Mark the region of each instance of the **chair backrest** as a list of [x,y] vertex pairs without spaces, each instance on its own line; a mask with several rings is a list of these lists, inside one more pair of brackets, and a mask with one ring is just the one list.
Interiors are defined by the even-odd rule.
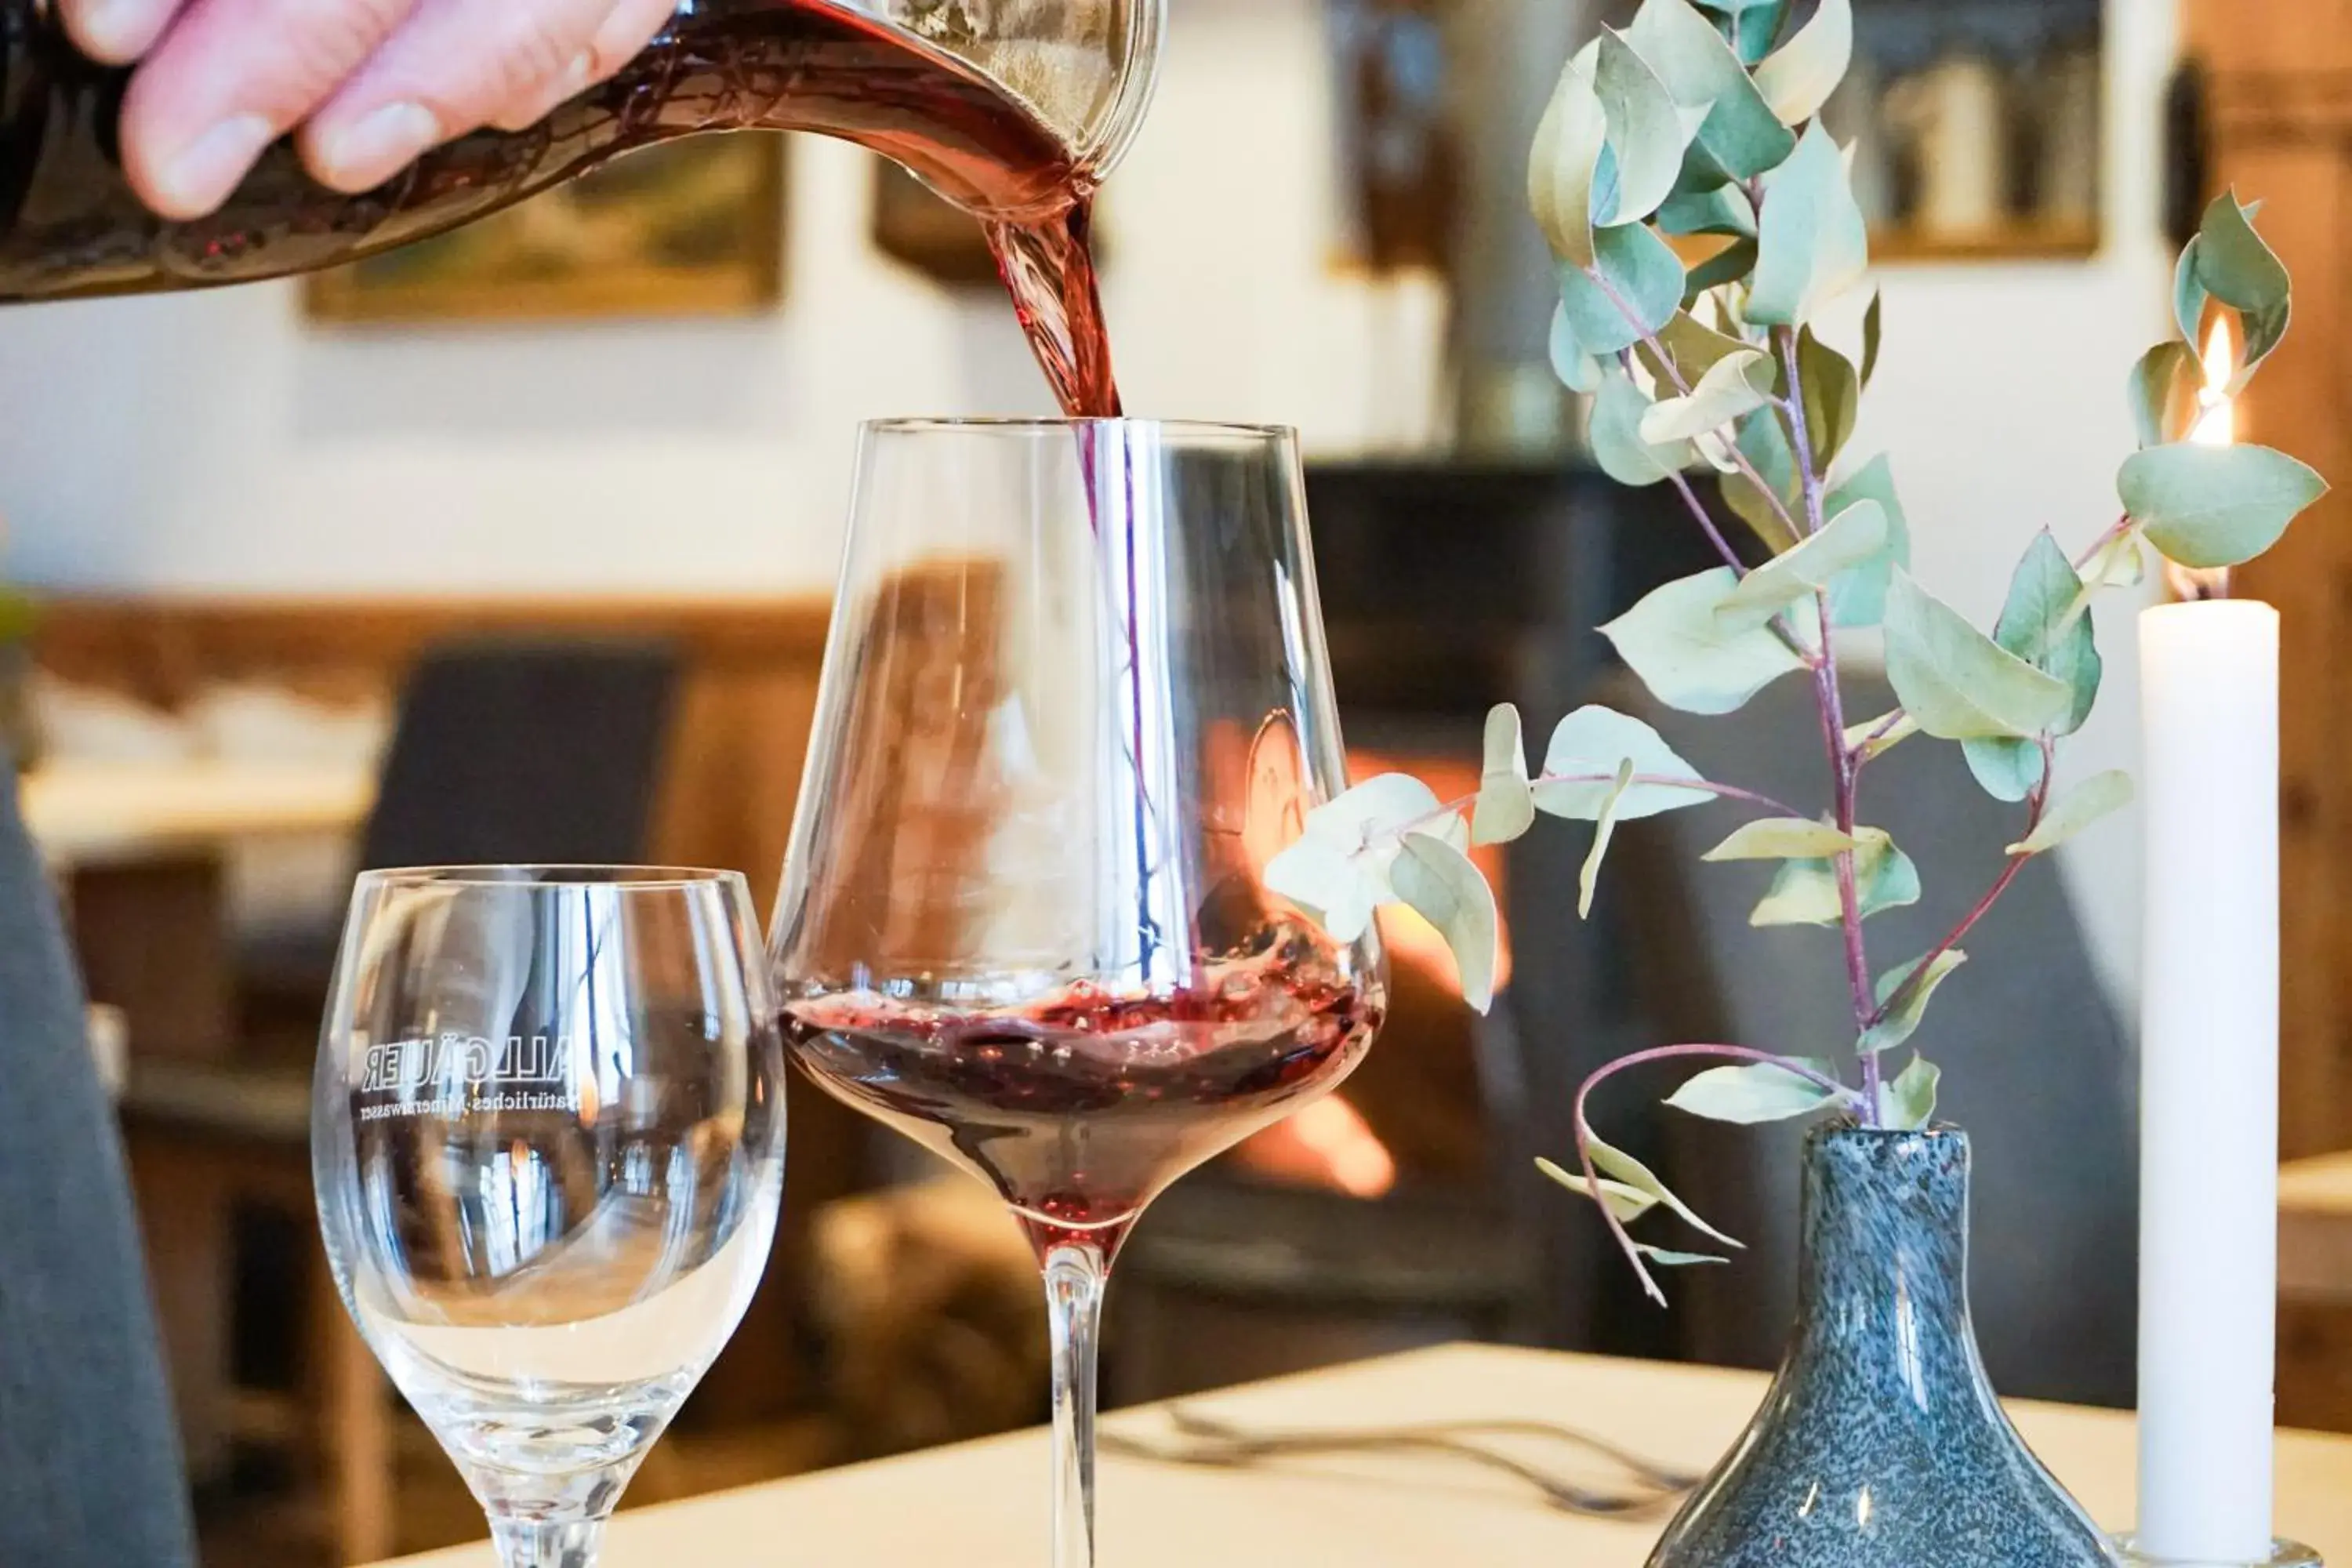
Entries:
[[374,810],[362,841],[361,868],[478,863],[627,864],[647,858],[652,807],[679,662],[666,645],[631,642],[495,640],[448,645],[422,658],[406,683]]
[[[2127,1405],[2134,1391],[2137,1158],[2136,1065],[2054,864],[2032,865],[1965,944],[1972,961],[1940,993],[1915,1044],[1945,1068],[1940,1118],[1969,1129],[1975,1147],[1971,1287],[1979,1338],[1997,1385],[2008,1395]],[[1750,929],[1747,918],[1773,873],[1769,865],[1702,865],[1697,858],[1739,819],[1727,809],[1699,808],[1627,825],[1612,870],[1650,1044],[1715,1038],[1798,1055],[1837,1056],[1850,1051],[1853,1026],[1835,933],[1808,927]],[[1704,1359],[1765,1365],[1777,1358],[1793,1299],[1798,1158],[1791,1129],[1736,1130],[1663,1111],[1647,1129],[1648,1147],[1688,1180],[1687,1198],[1749,1246],[1735,1267],[1675,1282],[1685,1349]],[[2022,811],[1988,797],[1951,746],[1916,739],[1874,762],[1865,778],[1864,820],[1887,829],[1917,866],[1925,891],[1918,904],[1874,916],[1867,929],[1878,972],[1928,950],[2002,867]],[[1616,692],[1605,698],[1649,721],[1706,776],[1760,790],[1801,808],[1826,798],[1826,767],[1810,690],[1792,680],[1765,691],[1737,715],[1699,721]],[[1883,683],[1850,680],[1849,711],[1875,714],[1895,706]],[[1637,1122],[1646,1098],[1630,1086],[1611,1095],[1609,1115]]]
[[89,1049],[83,1000],[44,872],[16,816],[13,765],[0,754],[0,1064],[7,1087],[0,1096],[0,1563],[61,1568],[187,1568],[194,1552],[184,1477],[118,1132]]

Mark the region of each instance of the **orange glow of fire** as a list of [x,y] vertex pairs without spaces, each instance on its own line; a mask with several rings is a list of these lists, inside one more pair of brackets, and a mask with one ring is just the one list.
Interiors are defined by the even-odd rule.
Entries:
[[2199,416],[2189,437],[2200,446],[2224,447],[2233,444],[2237,437],[2235,402],[2229,388],[2238,371],[2239,352],[2229,320],[2225,314],[2217,316],[2208,337],[2202,358],[2205,384],[2198,395]]
[[1387,1195],[1396,1184],[1398,1171],[1393,1156],[1354,1107],[1336,1095],[1316,1102],[1253,1137],[1241,1150],[1244,1163],[1262,1175],[1310,1186],[1335,1190],[1369,1201]]

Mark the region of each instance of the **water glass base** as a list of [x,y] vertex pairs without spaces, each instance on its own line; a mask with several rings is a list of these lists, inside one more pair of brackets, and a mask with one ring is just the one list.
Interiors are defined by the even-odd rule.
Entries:
[[2252,1563],[2226,1563],[2151,1556],[2139,1552],[2135,1537],[2127,1535],[2117,1538],[2116,1545],[2127,1568],[2324,1568],[2323,1558],[2311,1549],[2290,1542],[2274,1542],[2271,1556]]

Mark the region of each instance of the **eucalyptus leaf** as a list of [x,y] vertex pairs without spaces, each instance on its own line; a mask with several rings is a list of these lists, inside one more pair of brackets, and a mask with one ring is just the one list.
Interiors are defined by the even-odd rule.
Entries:
[[1729,1263],[1729,1258],[1719,1255],[1675,1250],[1635,1240],[1632,1244],[1635,1252],[1649,1262],[1664,1267],[1684,1267]]
[[[1843,1100],[1843,1095],[1802,1074],[1771,1062],[1713,1068],[1686,1079],[1664,1103],[1686,1113],[1723,1122],[1749,1125],[1783,1121],[1812,1113]],[[1805,1058],[1801,1064],[1825,1077],[1831,1073],[1828,1062]]]
[[1860,382],[1865,392],[1874,378],[1880,358],[1883,341],[1883,293],[1874,289],[1864,318],[1863,362],[1860,370]]
[[1542,771],[1553,781],[1535,785],[1536,804],[1545,813],[1564,818],[1598,821],[1613,789],[1613,778],[1630,763],[1638,779],[1619,798],[1614,815],[1620,821],[1640,819],[1706,803],[1714,797],[1708,790],[1680,788],[1654,781],[1685,779],[1702,784],[1702,775],[1667,744],[1654,728],[1641,721],[1598,705],[1588,705],[1563,718],[1550,738]]
[[1656,349],[1645,343],[1637,352],[1661,384],[1696,386],[1723,360],[1761,353],[1759,350],[1739,339],[1707,328],[1686,310],[1678,312],[1658,333]]
[[1626,1184],[1597,1176],[1589,1180],[1580,1173],[1570,1172],[1550,1160],[1539,1157],[1535,1163],[1540,1173],[1571,1192],[1592,1198],[1599,1188],[1598,1198],[1621,1223],[1629,1224],[1640,1218],[1657,1206],[1658,1199]]
[[1795,326],[1807,321],[1822,306],[1852,287],[1868,270],[1867,236],[1864,217],[1853,194],[1843,158],[1826,130],[1817,121],[1800,141],[1792,155],[1768,179],[1759,223],[1759,253],[1746,307],[1747,319],[1757,325]]
[[1937,989],[1968,960],[1965,952],[1956,948],[1940,952],[1922,970],[1925,955],[1898,966],[1878,978],[1874,996],[1885,1016],[1861,1037],[1857,1049],[1865,1054],[1881,1052],[1899,1046],[1916,1035]]
[[1464,999],[1482,1015],[1492,1006],[1498,949],[1498,922],[1495,897],[1484,876],[1462,850],[1443,840],[1423,834],[1408,833],[1389,874],[1395,894],[1442,934],[1454,956]]
[[2187,567],[2204,569],[2235,566],[2263,553],[2279,539],[2294,518],[2326,493],[2327,484],[2313,468],[2284,454],[2261,446],[2211,447],[2192,443],[2178,443],[2140,450],[2126,461],[2118,482],[2124,507],[2164,555]]
[[2061,796],[2025,839],[2008,847],[2011,856],[2036,856],[2055,848],[2096,822],[2131,804],[2136,792],[2130,775],[2116,770],[2095,774]]
[[1589,919],[1596,893],[1599,876],[1615,833],[1621,806],[1635,774],[1635,765],[1630,758],[1622,762],[1612,787],[1596,819],[1594,835],[1587,856],[1580,869],[1578,910],[1580,919]]
[[1269,861],[1263,878],[1267,889],[1317,913],[1333,939],[1345,942],[1356,941],[1370,922],[1374,908],[1395,900],[1386,878],[1386,863],[1393,849],[1385,840],[1412,824],[1428,821],[1439,813],[1442,804],[1425,784],[1409,775],[1391,773],[1370,779],[1309,812],[1300,837]]
[[2197,275],[2203,287],[2214,297],[2242,312],[2256,313],[2276,310],[2290,300],[2292,286],[2287,268],[2251,224],[2251,211],[2237,201],[2232,192],[2214,198],[2203,216],[2198,237]]
[[1696,134],[1697,146],[1724,175],[1739,180],[1750,179],[1777,166],[1789,157],[1796,140],[1772,112],[1735,47],[1685,0],[1645,0],[1625,36],[1684,108],[1706,110]]
[[1654,213],[1674,190],[1689,141],[1674,98],[1651,68],[1615,30],[1603,28],[1597,58],[1595,83],[1608,125],[1606,144],[1614,153],[1618,170],[1615,200],[1596,221],[1611,226],[1640,221]]
[[1717,615],[1739,581],[1727,565],[1678,580],[1653,591],[1624,615],[1600,628],[1623,659],[1660,701],[1687,712],[1718,715],[1736,710],[1766,684],[1806,667],[1784,642],[1764,627],[1726,627]]
[[1685,441],[1733,425],[1740,417],[1769,401],[1773,372],[1769,356],[1751,348],[1738,355],[1722,358],[1706,371],[1688,395],[1661,401],[1643,415],[1638,432],[1643,440],[1656,446]]
[[[1843,921],[1843,905],[1833,859],[1822,858],[1784,862],[1763,900],[1751,913],[1750,924],[1759,928],[1799,924],[1835,927]],[[1922,890],[1916,867],[1882,829],[1864,827],[1855,830],[1860,847],[1853,854],[1858,910],[1864,919],[1885,910],[1916,903]]]
[[1858,420],[1862,388],[1858,370],[1844,356],[1822,342],[1809,326],[1800,333],[1799,365],[1804,386],[1803,405],[1817,471],[1825,473],[1851,437]]
[[1524,745],[1521,720],[1516,706],[1505,702],[1491,709],[1485,726],[1482,782],[1471,825],[1472,842],[1482,846],[1515,840],[1528,831],[1536,815]]
[[2126,530],[2098,546],[2079,571],[2087,594],[2105,588],[2136,586],[2144,579],[2146,567],[2139,530],[2136,527]]
[[1678,191],[1658,207],[1654,221],[1664,233],[1679,236],[1705,234],[1752,238],[1757,231],[1755,211],[1743,192],[1736,185],[1725,184],[1703,192]]
[[1934,1120],[1941,1070],[1924,1058],[1916,1056],[1899,1076],[1881,1087],[1881,1121],[1891,1131],[1920,1131],[1929,1126]]
[[1611,357],[1660,331],[1682,307],[1685,274],[1681,260],[1665,240],[1648,227],[1639,225],[1601,229],[1595,235],[1593,260],[1589,268],[1563,267],[1560,273],[1562,306],[1578,342],[1588,353]]
[[1597,392],[1601,384],[1602,366],[1600,361],[1585,352],[1577,340],[1564,304],[1555,308],[1549,343],[1551,365],[1557,377],[1571,391],[1589,395]]
[[2203,317],[2210,297],[2200,275],[2201,237],[2192,237],[2182,251],[2176,266],[2173,300],[2175,318],[2184,342],[2193,347],[2200,342]]
[[1685,281],[1684,300],[1686,307],[1708,290],[1745,279],[1753,268],[1759,253],[1754,238],[1740,237],[1688,270]]
[[1790,0],[1695,0],[1702,8],[1726,16],[1731,27],[1736,47],[1743,62],[1752,65],[1766,58],[1779,31]]
[[1886,591],[1895,567],[1909,568],[1913,548],[1907,521],[1895,491],[1888,458],[1881,453],[1831,490],[1824,502],[1826,511],[1834,518],[1864,500],[1876,501],[1885,516],[1885,538],[1878,554],[1838,577],[1831,585],[1833,625],[1850,628],[1879,626],[1884,617]]
[[1862,500],[1852,504],[1791,549],[1748,574],[1719,605],[1715,615],[1718,627],[1732,631],[1762,627],[1782,610],[1831,585],[1842,574],[1879,557],[1886,542],[1886,516],[1876,500]]
[[1529,162],[1529,202],[1538,227],[1553,251],[1565,264],[1580,268],[1592,264],[1596,251],[1591,217],[1595,179],[1608,133],[1606,114],[1589,68],[1573,59],[1566,66],[1540,121]]
[[1622,484],[1639,488],[1662,482],[1696,460],[1687,440],[1656,445],[1644,438],[1641,426],[1654,406],[1619,365],[1612,364],[1603,368],[1601,388],[1590,412],[1586,440],[1594,460],[1609,477]]
[[2063,736],[2079,731],[2095,705],[2105,673],[2083,582],[2054,537],[2046,530],[2036,536],[2016,571],[1993,637],[2000,646],[2067,684],[2073,695],[2069,710],[2051,726],[2052,732]]
[[2201,384],[2199,357],[2185,342],[2168,340],[2151,348],[2135,366],[2128,386],[2132,414],[2142,447],[2155,447],[2186,434],[2193,418],[2197,391]]
[[1798,502],[1798,479],[1787,432],[1777,412],[1768,408],[1756,411],[1739,422],[1738,449],[1772,490],[1760,489],[1743,474],[1726,475],[1720,482],[1724,502],[1776,555],[1793,548],[1800,539],[1792,520]]
[[[1861,761],[1874,760],[1920,731],[1915,721],[1898,710],[1893,714],[1849,727],[1842,737],[1849,749],[1858,749]],[[1895,721],[1892,725],[1887,724],[1890,717]]]
[[1959,742],[1968,767],[1981,787],[1995,799],[2011,803],[2023,802],[2042,779],[2044,757],[2038,742],[2007,737],[1984,737]]
[[1812,19],[1785,44],[1754,68],[1754,82],[1779,120],[1793,127],[1815,117],[1846,74],[1853,50],[1853,21],[1850,0],[1820,0]]
[[1587,1131],[1585,1150],[1597,1171],[1655,1199],[1693,1228],[1728,1247],[1740,1249],[1743,1244],[1707,1223],[1673,1192],[1643,1163]]
[[1359,939],[1372,921],[1374,910],[1388,891],[1384,874],[1352,851],[1327,838],[1310,833],[1296,840],[1270,859],[1262,876],[1265,889],[1310,911],[1335,941],[1348,944]]
[[1948,740],[2037,736],[2069,711],[2074,695],[2070,686],[2008,651],[1925,591],[1904,570],[1893,574],[1886,605],[1886,674],[1906,709],[1926,732]]
[[1801,818],[1769,818],[1745,824],[1701,858],[1707,862],[1822,858],[1859,847],[1859,841],[1827,824]]

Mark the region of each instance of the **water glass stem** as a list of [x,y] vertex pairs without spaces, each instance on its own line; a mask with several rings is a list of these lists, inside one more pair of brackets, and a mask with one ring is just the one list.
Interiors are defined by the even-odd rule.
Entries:
[[492,1534],[502,1568],[597,1568],[605,1520],[546,1521],[492,1520]]
[[1094,1568],[1096,1427],[1100,1310],[1108,1262],[1102,1249],[1086,1242],[1057,1244],[1047,1252],[1043,1268],[1049,1312],[1053,1369],[1053,1568]]

